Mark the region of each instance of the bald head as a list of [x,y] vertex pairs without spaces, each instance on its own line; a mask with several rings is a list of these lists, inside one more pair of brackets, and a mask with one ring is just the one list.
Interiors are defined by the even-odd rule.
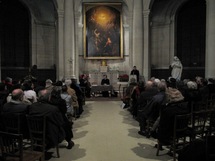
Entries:
[[39,101],[48,101],[50,93],[48,90],[44,89],[42,91],[41,89],[38,93],[38,96],[39,98],[38,97]]
[[22,100],[24,93],[22,89],[14,89],[11,94],[11,98],[14,100]]
[[147,90],[153,87],[154,84],[153,81],[150,80],[146,82],[145,89]]

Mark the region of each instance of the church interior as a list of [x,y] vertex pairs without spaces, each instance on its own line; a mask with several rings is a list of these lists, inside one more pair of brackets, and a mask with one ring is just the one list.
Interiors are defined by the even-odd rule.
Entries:
[[[141,160],[152,161],[163,160],[168,161],[177,158],[167,155],[156,155],[159,144],[156,139],[138,135],[139,126],[136,116],[130,114],[132,100],[130,94],[127,101],[125,97],[127,86],[132,83],[132,78],[138,82],[146,83],[149,79],[170,81],[172,77],[177,82],[186,82],[200,78],[215,81],[214,53],[215,49],[215,0],[210,0],[0,0],[0,76],[3,83],[7,79],[18,82],[28,79],[34,79],[43,85],[49,80],[54,83],[71,79],[79,83],[86,74],[91,87],[88,98],[83,100],[83,114],[78,118],[74,120],[73,131],[75,144],[71,151],[60,147],[60,158],[50,157],[49,161],[71,161],[122,161]],[[214,109],[215,95],[210,94],[210,102],[206,104]],[[102,92],[109,90],[110,98],[98,99]],[[109,79],[107,85],[101,87],[101,81],[105,75]],[[174,74],[173,62],[177,59],[180,64]],[[132,72],[134,67],[138,70],[138,74]],[[162,87],[158,87],[161,92]],[[64,142],[59,146],[64,146]],[[164,148],[165,152],[169,151]]]

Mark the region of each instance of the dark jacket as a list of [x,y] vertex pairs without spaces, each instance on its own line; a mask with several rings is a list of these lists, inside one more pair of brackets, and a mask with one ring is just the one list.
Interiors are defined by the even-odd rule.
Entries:
[[63,127],[62,129],[64,122],[61,113],[57,107],[46,102],[37,102],[30,105],[29,110],[29,115],[34,116],[46,116],[47,121],[46,122],[46,138],[47,146],[50,147],[54,147],[59,143],[63,141],[65,137],[65,133]]
[[28,107],[30,106],[18,101],[14,101],[12,100],[11,102],[7,103],[5,103],[2,109],[2,115],[4,115],[19,114],[17,113],[21,114],[20,121],[20,127],[21,133],[22,133],[24,138],[28,138],[29,137],[29,133],[28,128],[25,127],[29,126],[27,124],[26,115],[28,112]]

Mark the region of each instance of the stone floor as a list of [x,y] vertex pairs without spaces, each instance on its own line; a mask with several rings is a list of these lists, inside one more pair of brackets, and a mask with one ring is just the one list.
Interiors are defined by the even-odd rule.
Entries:
[[73,140],[75,143],[74,147],[70,150],[66,149],[66,142],[60,143],[60,158],[55,158],[56,154],[55,149],[51,149],[53,157],[48,160],[53,161],[168,161],[173,160],[171,156],[167,155],[167,150],[161,151],[160,156],[156,156],[156,148],[153,147],[156,143],[156,140],[152,138],[146,138],[141,136],[137,133],[139,128],[137,121],[134,120],[129,112],[125,109],[121,109],[121,101],[103,101],[86,101],[86,105],[84,107],[84,111],[80,118],[74,121],[74,126],[73,128],[74,136]]

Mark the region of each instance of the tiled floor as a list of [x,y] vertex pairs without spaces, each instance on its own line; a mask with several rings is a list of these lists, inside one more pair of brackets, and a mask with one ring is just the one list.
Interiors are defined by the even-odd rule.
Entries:
[[[137,121],[134,120],[129,112],[125,109],[121,109],[121,101],[87,101],[84,107],[84,111],[82,115],[78,120],[74,120],[74,125],[73,129],[74,135],[73,141],[75,142],[75,146],[70,150],[65,148],[66,142],[61,143],[60,152],[60,158],[56,158],[52,157],[49,161],[168,161],[173,158],[165,154],[168,150],[161,151],[161,156],[156,156],[156,148],[153,148],[157,141],[149,137],[149,139],[137,134],[139,127]],[[52,156],[56,156],[55,152]]]

